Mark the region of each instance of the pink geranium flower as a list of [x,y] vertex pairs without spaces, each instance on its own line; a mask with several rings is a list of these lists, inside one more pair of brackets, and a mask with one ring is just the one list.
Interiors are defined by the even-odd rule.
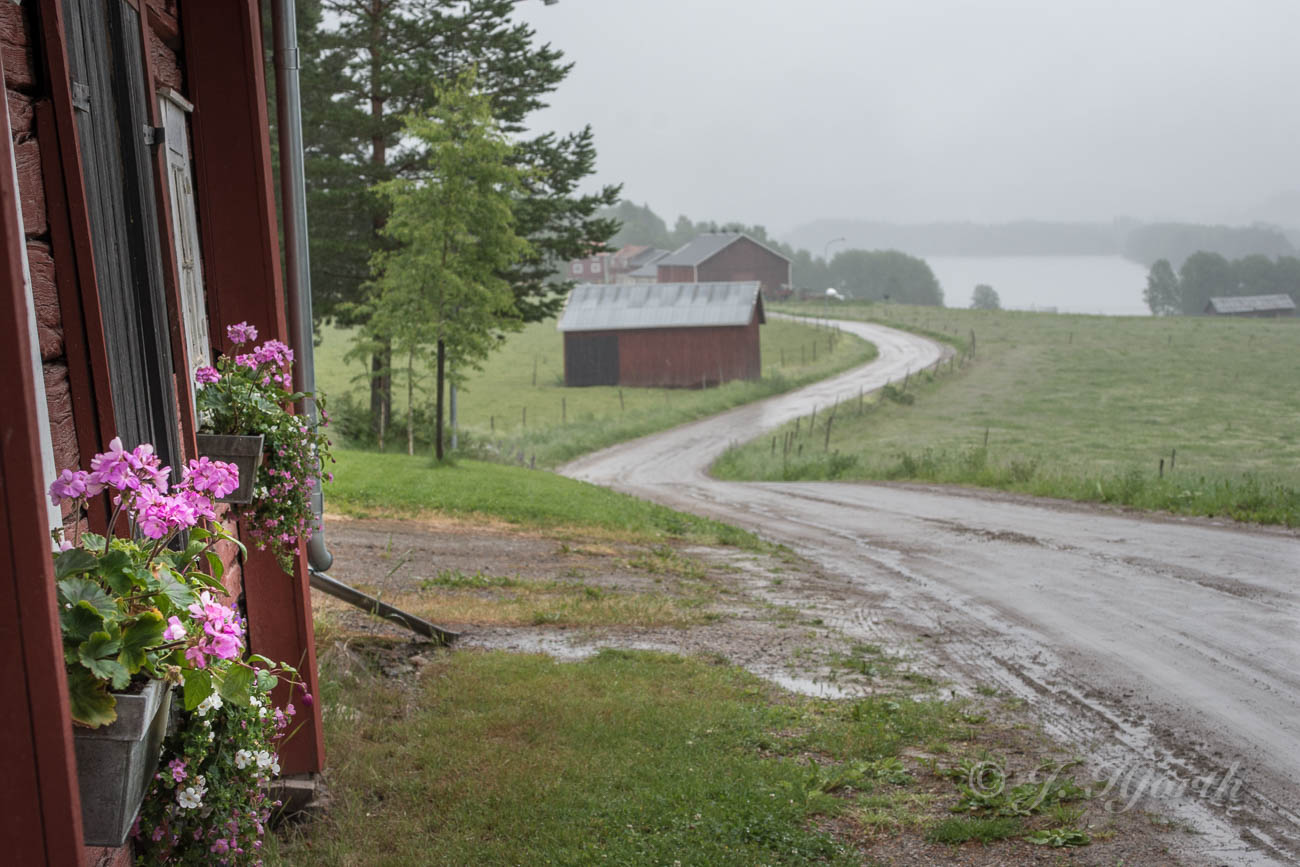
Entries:
[[227,337],[233,344],[238,345],[256,340],[258,333],[255,327],[250,325],[245,321],[227,327]]

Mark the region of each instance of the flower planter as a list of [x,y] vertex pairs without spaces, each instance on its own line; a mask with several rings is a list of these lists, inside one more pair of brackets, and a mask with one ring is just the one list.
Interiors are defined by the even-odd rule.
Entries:
[[213,460],[219,460],[236,465],[239,473],[239,487],[225,497],[219,498],[218,502],[246,504],[252,501],[257,472],[262,460],[264,435],[221,435],[199,434],[197,440],[199,454]]
[[156,769],[162,742],[166,732],[172,687],[162,681],[152,680],[137,694],[115,694],[118,718],[114,723],[95,729],[74,728],[74,742],[82,810],[85,845],[116,847],[124,844],[147,790],[149,781]]

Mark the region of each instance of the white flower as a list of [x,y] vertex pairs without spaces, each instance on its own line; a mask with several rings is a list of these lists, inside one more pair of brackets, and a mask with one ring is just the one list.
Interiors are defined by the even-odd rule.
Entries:
[[222,707],[223,703],[219,695],[215,691],[196,706],[196,712],[200,717],[204,717],[209,710],[218,710]]
[[265,750],[261,750],[256,755],[257,766],[264,769],[270,767],[276,759],[271,753]]
[[277,776],[280,774],[281,770],[279,763],[275,760],[273,760],[270,769],[272,776]]
[[195,809],[201,805],[202,793],[194,785],[177,790],[177,800],[181,807],[187,809]]
[[252,707],[257,708],[262,707],[262,702],[255,696],[249,698],[251,708]]
[[253,760],[254,756],[249,750],[241,749],[236,752],[234,758],[234,762],[237,768],[242,769],[246,768]]

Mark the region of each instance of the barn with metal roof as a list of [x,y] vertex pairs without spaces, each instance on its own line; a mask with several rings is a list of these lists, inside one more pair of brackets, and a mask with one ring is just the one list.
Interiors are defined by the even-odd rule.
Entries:
[[1291,296],[1286,294],[1237,296],[1227,297],[1211,297],[1204,311],[1207,314],[1253,317],[1295,316],[1296,305]]
[[745,281],[758,280],[765,296],[770,297],[791,287],[791,263],[789,259],[743,233],[733,232],[715,232],[702,234],[656,262],[658,281],[666,283],[680,281],[703,282]]
[[761,374],[759,327],[765,320],[759,281],[734,282],[629,284],[580,284],[572,290],[557,327],[564,334],[565,382],[568,386],[615,385],[650,387],[706,387],[737,379],[757,379]]

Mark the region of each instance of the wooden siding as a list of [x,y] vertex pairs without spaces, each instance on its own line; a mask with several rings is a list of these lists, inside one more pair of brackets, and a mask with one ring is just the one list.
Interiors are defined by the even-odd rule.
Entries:
[[[81,824],[53,569],[49,553],[39,428],[22,261],[25,233],[17,218],[18,190],[9,169],[18,142],[6,136],[0,143],[0,331],[0,363],[7,374],[0,383],[0,567],[0,687],[4,690],[0,710],[0,737],[4,744],[6,784],[0,794],[0,832],[4,836],[6,863],[76,865],[82,861]],[[30,63],[30,51],[12,46],[14,20],[23,13],[8,3],[0,20],[0,57],[6,83],[31,80],[29,75],[11,76],[9,66]],[[30,33],[21,20],[19,34]]]
[[761,360],[759,340],[759,326],[756,315],[749,325],[738,327],[707,327],[630,330],[619,332],[619,385],[644,387],[706,387],[737,379],[755,380],[761,377]]
[[697,282],[695,275],[695,268],[691,266],[659,266],[657,270],[657,282],[663,283],[686,282]]
[[[201,245],[209,311],[210,334],[221,335],[226,324],[246,320],[257,327],[261,338],[289,341],[272,178],[260,7],[256,0],[234,0],[226,3],[192,2],[181,5],[180,23],[189,100],[195,104],[192,126]],[[252,549],[243,570],[250,644],[256,652],[297,666],[310,693],[318,693],[310,592],[304,556],[298,556],[293,575],[284,575],[271,552]],[[324,746],[319,702],[308,704],[293,696],[300,727],[280,751],[285,775],[323,770]],[[278,703],[292,698],[283,684],[274,696]]]
[[[11,374],[2,385],[0,424],[0,624],[0,683],[5,699],[0,728],[15,762],[1,812],[11,859],[22,864],[128,863],[130,850],[91,850],[81,845],[79,804],[45,520],[44,491],[31,375],[43,376],[56,469],[79,467],[117,433],[89,205],[83,174],[83,154],[69,80],[69,62],[61,0],[33,0],[24,4],[0,3],[0,58],[12,131],[1,145],[12,153],[19,180],[15,190],[5,169],[0,185],[0,271],[8,301],[0,305],[0,348]],[[263,74],[260,6],[253,0],[216,4],[170,0],[129,0],[144,19],[137,21],[147,76],[146,121],[156,121],[155,89],[165,84],[197,102],[193,148],[205,262],[215,274],[209,285],[209,316],[214,336],[226,322],[249,319],[268,337],[286,338]],[[255,552],[241,570],[232,547],[224,546],[227,589],[235,596],[245,593],[252,648],[298,666],[311,693],[317,690],[309,588],[302,558],[292,576],[286,576],[267,552]],[[307,705],[295,694],[301,727],[282,753],[285,773],[320,770],[324,761],[319,702]],[[26,246],[36,314],[40,369],[32,372],[22,307],[21,250]],[[192,456],[187,364],[179,351],[174,359],[183,456]],[[161,186],[156,191],[162,268],[174,261]],[[177,348],[175,274],[166,274],[168,325],[159,338]],[[86,523],[102,532],[106,518],[101,503],[93,505]],[[22,202],[22,225],[16,222],[15,200]]]
[[741,237],[698,266],[698,282],[715,282],[756,280],[760,282],[762,293],[766,296],[790,283],[790,263],[747,238]]

